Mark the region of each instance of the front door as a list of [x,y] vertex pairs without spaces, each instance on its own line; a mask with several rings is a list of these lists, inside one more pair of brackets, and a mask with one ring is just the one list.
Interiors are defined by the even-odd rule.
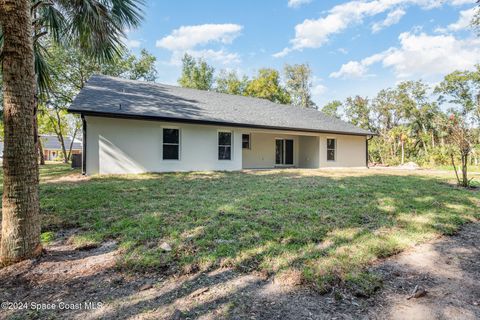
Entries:
[[295,142],[291,139],[276,139],[275,157],[276,161],[276,165],[293,165],[294,161],[293,160],[293,142]]

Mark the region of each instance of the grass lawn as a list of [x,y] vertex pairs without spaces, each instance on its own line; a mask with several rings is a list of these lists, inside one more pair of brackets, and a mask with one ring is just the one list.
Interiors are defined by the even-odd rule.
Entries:
[[[451,165],[441,165],[433,168],[433,169],[442,170],[454,171],[454,167]],[[477,166],[471,165],[467,167],[469,173],[480,173],[480,166]],[[458,163],[457,165],[457,169],[460,173],[461,169],[461,165],[460,167]]]
[[[480,218],[480,191],[457,188],[452,183],[453,175],[384,170],[296,170],[274,171],[154,174],[94,177],[77,181],[67,176],[79,173],[63,165],[48,165],[41,169],[41,206],[44,240],[52,240],[54,230],[80,228],[72,240],[79,245],[115,239],[123,251],[118,266],[133,271],[158,271],[172,273],[192,272],[225,266],[236,268],[243,271],[260,271],[282,278],[295,278],[322,291],[328,290],[332,284],[344,283],[368,291],[376,285],[377,279],[365,272],[365,267],[377,259],[394,254],[416,243],[428,240],[441,234],[452,234],[462,223]],[[171,245],[172,251],[164,251],[158,246],[164,242]]]

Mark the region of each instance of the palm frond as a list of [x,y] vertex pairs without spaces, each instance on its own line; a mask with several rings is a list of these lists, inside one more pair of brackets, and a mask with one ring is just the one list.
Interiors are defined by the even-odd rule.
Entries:
[[124,29],[137,26],[141,22],[143,0],[76,0],[72,1],[64,0],[56,0],[64,15],[68,26],[67,30],[69,39],[72,44],[77,44],[81,50],[90,56],[100,61],[110,61],[124,52],[125,47],[122,41],[125,37]]
[[[51,41],[63,45],[75,46],[91,57],[101,62],[111,61],[124,53],[125,47],[122,42],[125,37],[125,29],[138,26],[142,19],[144,0],[32,0],[31,10],[33,15],[35,68],[39,95],[48,96],[52,88],[54,75],[46,60],[48,52],[45,46]],[[2,54],[3,34],[0,28],[0,61]],[[44,35],[48,35],[48,40],[42,40]]]
[[47,49],[43,46],[41,42],[38,41],[34,43],[35,68],[35,72],[37,80],[38,95],[44,98],[48,97],[50,91],[53,86],[53,78],[54,74],[53,71],[49,65],[46,60],[48,53]]
[[39,18],[38,18],[37,22],[43,30],[47,32],[52,40],[60,44],[64,39],[65,31],[67,28],[66,21],[64,15],[60,12],[58,8],[51,3],[46,4],[38,7],[37,13]]
[[124,27],[131,28],[138,27],[140,23],[143,19],[143,13],[144,0],[107,0],[103,1],[105,6],[111,5],[111,11],[112,17],[116,20],[118,24]]

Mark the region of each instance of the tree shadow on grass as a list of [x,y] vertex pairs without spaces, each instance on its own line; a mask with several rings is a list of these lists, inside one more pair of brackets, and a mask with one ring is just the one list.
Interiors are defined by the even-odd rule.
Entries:
[[[153,273],[157,277],[188,272],[207,272],[222,267],[232,267],[243,272],[259,271],[273,279],[285,272],[299,271],[305,284],[326,287],[347,281],[349,275],[361,272],[378,258],[386,257],[442,233],[452,234],[464,221],[478,219],[479,194],[445,185],[443,178],[417,175],[373,174],[363,171],[359,173],[327,173],[287,171],[283,172],[239,173],[186,173],[96,177],[83,184],[54,183],[41,186],[42,211],[48,213],[50,220],[43,222],[51,228],[57,224],[73,222],[85,234],[101,240],[115,239],[123,250],[118,263],[128,270],[147,272],[145,276],[136,276],[137,282]],[[258,278],[238,288],[196,306],[188,304],[188,314],[195,316],[220,305],[227,314],[239,310],[235,303],[243,292],[261,292],[269,283]],[[193,290],[178,289],[133,303],[118,307],[120,311],[111,311],[112,315],[130,314],[157,307],[164,310],[180,297],[188,300],[196,285],[186,285]],[[120,291],[110,299],[136,298],[138,286],[125,291]],[[228,283],[232,278],[208,276],[213,284]],[[168,252],[158,248],[163,241],[169,243],[174,250]],[[105,279],[106,290],[114,290],[114,286]],[[245,276],[235,272],[234,278]]]
[[[150,261],[159,255],[168,255],[172,265],[203,264],[213,266],[234,266],[246,256],[255,271],[268,257],[294,254],[328,240],[336,242],[335,248],[340,246],[339,239],[342,232],[360,232],[362,237],[343,244],[350,245],[360,241],[370,240],[375,247],[377,239],[397,242],[400,247],[432,237],[434,233],[452,233],[465,221],[478,217],[478,195],[450,187],[437,178],[418,176],[373,175],[338,177],[301,176],[291,172],[259,175],[239,173],[186,174],[166,174],[120,177],[97,178],[81,185],[63,184],[43,187],[42,209],[61,221],[74,221],[86,232],[105,239],[113,238],[124,244],[133,255],[127,265],[141,269],[156,266]],[[170,255],[158,249],[157,245],[165,240],[176,248]],[[380,248],[369,248],[364,250],[377,250],[381,258],[397,251],[395,243],[383,254]],[[270,272],[273,268],[262,266]]]

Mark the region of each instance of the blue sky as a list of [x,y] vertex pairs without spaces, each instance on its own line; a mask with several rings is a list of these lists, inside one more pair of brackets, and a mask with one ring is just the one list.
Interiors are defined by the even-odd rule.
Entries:
[[282,69],[285,63],[307,63],[312,67],[314,101],[320,106],[334,99],[342,100],[351,95],[374,96],[380,89],[393,86],[401,80],[422,79],[433,86],[443,75],[456,69],[471,69],[480,59],[480,39],[472,31],[469,25],[474,10],[475,0],[375,0],[341,1],[311,0],[252,0],[232,1],[210,0],[177,0],[173,1],[147,1],[145,21],[139,29],[127,31],[127,44],[134,53],[145,48],[157,57],[158,82],[175,84],[181,69],[180,58],[186,52],[205,59],[218,70],[222,69],[235,70],[240,74],[253,75],[259,68],[268,67]]

